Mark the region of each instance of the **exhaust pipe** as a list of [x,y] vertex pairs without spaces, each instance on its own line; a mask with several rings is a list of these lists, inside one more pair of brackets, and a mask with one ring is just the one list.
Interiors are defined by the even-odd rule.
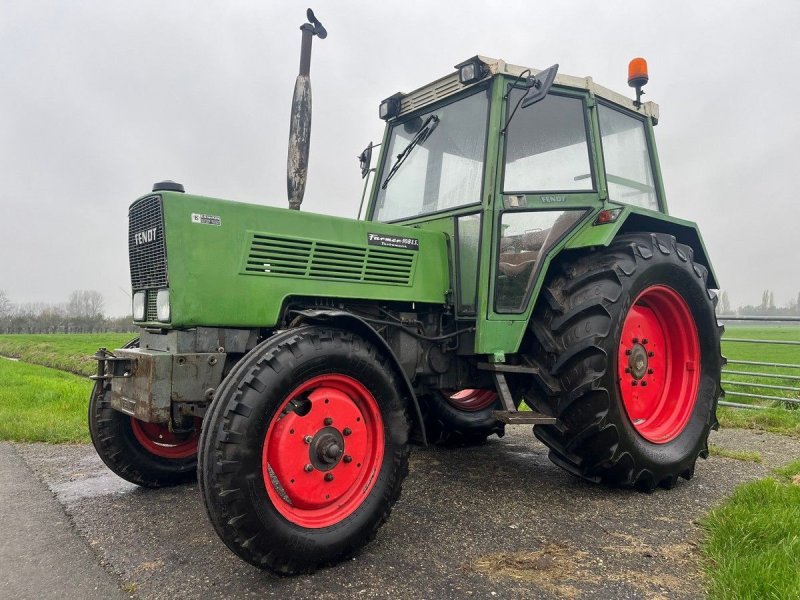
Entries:
[[302,33],[301,51],[299,73],[296,79],[292,102],[287,165],[287,190],[290,209],[299,210],[303,200],[307,178],[312,110],[312,95],[310,81],[310,67],[312,40],[314,34],[321,39],[327,38],[327,32],[309,7],[307,11],[308,23],[304,23],[300,28]]

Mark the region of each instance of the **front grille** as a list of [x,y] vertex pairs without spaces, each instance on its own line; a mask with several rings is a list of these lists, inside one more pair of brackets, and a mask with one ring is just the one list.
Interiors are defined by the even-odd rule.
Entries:
[[281,237],[267,234],[255,233],[251,238],[249,250],[243,271],[248,274],[271,276],[290,276],[306,278],[385,284],[407,285],[411,283],[416,256],[416,251],[357,246]]
[[145,321],[150,322],[157,321],[157,296],[158,290],[153,289],[146,292],[145,315]]
[[[131,280],[133,290],[168,287],[166,253],[164,231],[162,201],[161,197],[156,195],[144,198],[131,205],[129,212],[129,253]],[[148,296],[148,315],[149,313],[149,294]]]

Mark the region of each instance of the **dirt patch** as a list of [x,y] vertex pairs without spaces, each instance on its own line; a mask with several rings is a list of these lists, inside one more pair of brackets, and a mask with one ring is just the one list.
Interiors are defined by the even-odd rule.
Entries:
[[[702,585],[696,567],[700,555],[696,545],[688,543],[657,546],[650,545],[631,535],[610,533],[620,544],[602,547],[602,553],[590,553],[566,544],[545,543],[539,551],[503,552],[483,556],[474,561],[471,568],[495,580],[509,579],[531,583],[557,597],[570,599],[584,597],[586,588],[600,587],[605,583],[612,581],[634,590],[642,597],[652,600],[692,594]],[[647,559],[648,568],[631,567],[631,563],[641,563],[643,559]],[[667,569],[652,568],[653,562],[668,565]],[[614,557],[624,559],[625,565],[617,562]]]
[[482,556],[471,565],[474,569],[494,579],[508,578],[535,584],[558,597],[571,599],[579,597],[580,589],[567,583],[576,579],[576,574],[582,561],[585,557],[585,553],[572,551],[565,545],[558,545],[550,543],[539,550],[527,552],[504,552]]

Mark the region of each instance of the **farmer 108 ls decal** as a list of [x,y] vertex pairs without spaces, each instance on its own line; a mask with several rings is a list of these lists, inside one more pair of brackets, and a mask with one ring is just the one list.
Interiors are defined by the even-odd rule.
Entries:
[[[437,81],[408,94],[395,94],[379,105],[386,130],[375,169],[370,166],[371,145],[362,156],[363,173],[375,175],[362,221],[190,195],[169,181],[131,204],[129,237],[134,319],[141,333],[127,348],[97,353],[99,369],[89,408],[90,432],[99,455],[116,474],[139,485],[154,487],[182,483],[197,475],[206,509],[221,539],[245,561],[281,574],[306,572],[354,554],[375,535],[396,501],[407,470],[410,442],[476,444],[514,424],[531,424],[557,465],[586,480],[650,491],[692,477],[697,457],[705,457],[720,391],[720,333],[714,309],[716,281],[696,225],[668,215],[653,133],[659,112],[655,103],[632,101],[585,78],[556,75],[557,65],[541,72],[476,55]],[[305,183],[311,113],[308,69],[312,36],[326,33],[312,13],[303,28],[303,56],[294,97],[289,156],[289,192],[292,208],[299,208]],[[647,77],[643,59],[631,62],[629,81],[639,92]]]

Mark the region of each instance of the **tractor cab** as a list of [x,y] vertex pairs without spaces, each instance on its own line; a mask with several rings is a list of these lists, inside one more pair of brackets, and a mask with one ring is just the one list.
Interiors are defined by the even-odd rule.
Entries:
[[388,123],[376,168],[364,170],[374,174],[366,219],[446,232],[449,238],[454,277],[454,301],[459,319],[478,319],[476,353],[498,350],[492,340],[513,331],[520,337],[525,327],[514,326],[528,321],[540,273],[583,224],[598,219],[597,227],[610,229],[625,210],[667,213],[652,128],[658,121],[658,106],[651,102],[639,103],[598,85],[589,78],[556,75],[558,64],[544,71],[510,65],[501,60],[478,56],[456,66],[456,72],[408,94],[396,94],[381,103],[379,114]]

